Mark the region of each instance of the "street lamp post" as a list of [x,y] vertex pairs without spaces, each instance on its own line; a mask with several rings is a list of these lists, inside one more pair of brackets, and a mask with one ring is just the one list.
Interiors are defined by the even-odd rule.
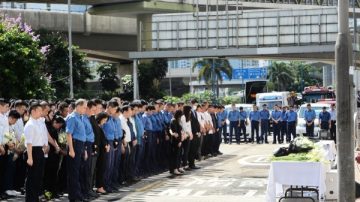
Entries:
[[70,98],[74,98],[73,85],[73,72],[72,55],[72,24],[71,7],[71,0],[68,0],[68,40],[69,46],[68,44],[69,56],[69,75],[70,93]]
[[349,0],[338,0],[338,27],[339,31],[336,43],[335,51],[336,71],[336,85],[338,90],[336,91],[337,119],[337,141],[338,153],[337,157],[338,163],[338,191],[339,195],[338,202],[346,202],[355,201],[355,185],[354,162],[354,141],[352,135],[351,125],[352,118],[351,120],[350,79],[349,72],[350,52],[349,48],[351,47],[349,32]]

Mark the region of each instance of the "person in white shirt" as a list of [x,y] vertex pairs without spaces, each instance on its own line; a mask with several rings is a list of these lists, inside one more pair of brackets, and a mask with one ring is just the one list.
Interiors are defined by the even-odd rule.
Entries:
[[23,136],[24,130],[24,123],[23,118],[22,118],[26,111],[27,105],[27,103],[21,100],[16,100],[14,104],[14,109],[19,113],[21,118],[18,119],[14,126],[14,130],[16,138],[19,142],[21,139],[22,134]]
[[[181,117],[180,124],[184,133],[183,142],[182,140],[182,145],[181,145],[183,150],[182,161],[182,165],[186,170],[190,170],[190,168],[185,168],[188,164],[188,159],[190,147],[190,142],[193,138],[192,130],[191,125],[191,119],[192,107],[188,105],[185,105],[183,108],[183,114]],[[180,172],[184,172],[184,171],[181,167],[179,170]]]
[[124,161],[122,170],[125,175],[125,179],[124,180],[131,182],[135,180],[135,169],[133,166],[135,165],[136,147],[137,143],[136,134],[136,130],[134,130],[134,126],[133,122],[130,121],[133,112],[132,111],[131,107],[128,105],[126,105],[121,108],[122,112],[122,116],[121,114],[120,117],[122,128],[125,132],[123,145],[125,149],[125,163]]
[[330,121],[330,135],[332,139],[336,144],[336,109],[335,104],[333,104],[331,105],[330,116],[331,120]]
[[4,137],[5,131],[7,131],[9,130],[8,121],[6,115],[5,115],[8,110],[9,106],[9,103],[5,100],[6,99],[0,98],[0,196],[2,199],[5,194],[1,192],[5,191],[4,190],[3,186],[5,182],[4,182],[2,177],[4,176],[4,168],[6,167],[5,160],[6,156],[5,155],[6,153],[4,145]]
[[45,154],[48,150],[48,146],[47,131],[43,127],[43,121],[41,120],[42,112],[42,106],[38,103],[33,103],[30,107],[31,118],[26,124],[24,129],[25,139],[25,144],[27,148],[28,159],[27,160],[28,170],[26,184],[26,201],[39,201],[39,197],[41,194],[41,184],[43,177],[44,168],[45,162]]

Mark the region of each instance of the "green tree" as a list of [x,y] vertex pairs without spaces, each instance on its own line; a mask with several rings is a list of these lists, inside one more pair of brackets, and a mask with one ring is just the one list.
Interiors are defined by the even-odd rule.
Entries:
[[[61,33],[44,30],[42,29],[37,32],[40,36],[40,45],[48,47],[47,57],[43,66],[43,70],[46,74],[51,75],[51,85],[55,90],[55,94],[56,98],[62,99],[69,96],[69,57],[68,44],[67,40]],[[73,52],[73,78],[74,92],[75,96],[83,92],[86,88],[86,79],[92,79],[92,76],[90,70],[87,65],[87,61],[85,59],[86,55],[84,53],[80,52],[78,46],[73,46],[72,50]]]
[[212,82],[212,76],[214,72],[214,78],[213,76],[214,81],[213,81],[215,86],[216,83],[216,94],[218,98],[219,92],[219,83],[222,83],[223,79],[222,77],[222,73],[224,73],[231,81],[232,77],[232,68],[228,60],[226,59],[204,59],[194,63],[193,67],[193,71],[196,68],[200,68],[198,77],[199,81],[204,80],[207,85],[210,85]]
[[165,94],[160,88],[160,84],[161,80],[166,76],[168,64],[166,59],[155,59],[150,62],[141,63],[138,68],[139,68],[139,89],[140,95],[141,97],[146,99],[151,98],[162,98]]
[[287,89],[294,80],[294,76],[293,72],[288,64],[283,62],[273,62],[269,68],[269,81],[273,83],[277,91],[282,91],[287,90]]
[[320,84],[322,83],[322,68],[312,66],[312,65],[301,62],[291,62],[290,65],[291,68],[294,72],[295,78],[294,76],[294,81],[291,86],[291,90],[294,90],[299,92],[303,91],[304,87],[306,86],[310,86]]
[[0,24],[0,72],[0,97],[11,98],[17,98],[26,99],[35,98],[48,99],[52,97],[53,91],[49,83],[49,75],[43,72],[41,68],[45,59],[47,47],[42,47],[40,43],[37,35],[33,32],[29,26],[22,22],[20,17],[16,19],[12,18],[4,18]]
[[117,69],[115,65],[111,64],[103,64],[98,67],[97,73],[98,73],[100,77],[99,80],[103,89],[107,95],[111,96],[115,96],[119,93],[116,91],[118,91],[120,86],[119,84],[120,80],[117,75]]

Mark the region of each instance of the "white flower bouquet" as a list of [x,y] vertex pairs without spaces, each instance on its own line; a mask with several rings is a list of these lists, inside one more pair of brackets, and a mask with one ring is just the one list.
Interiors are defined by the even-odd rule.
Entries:
[[59,134],[58,138],[58,142],[59,146],[63,149],[65,149],[67,145],[67,138],[66,140],[67,133],[65,132],[63,132]]
[[6,144],[15,144],[16,140],[15,133],[13,132],[8,132],[4,134],[4,136],[3,143]]

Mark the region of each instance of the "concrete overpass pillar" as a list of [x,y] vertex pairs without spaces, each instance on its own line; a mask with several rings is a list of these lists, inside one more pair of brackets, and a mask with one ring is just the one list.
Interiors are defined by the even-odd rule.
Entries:
[[137,18],[137,29],[138,37],[137,41],[138,51],[146,50],[150,50],[152,47],[152,14],[144,14],[142,15],[138,15]]

